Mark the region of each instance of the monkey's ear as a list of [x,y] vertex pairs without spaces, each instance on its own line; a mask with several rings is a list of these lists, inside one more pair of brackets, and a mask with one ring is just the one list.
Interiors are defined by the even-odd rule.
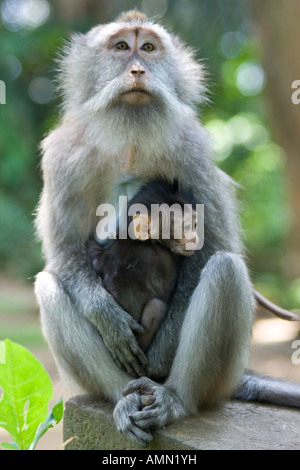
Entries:
[[148,215],[149,214],[134,214],[133,217],[134,234],[137,240],[144,241],[150,239],[150,235],[151,219]]

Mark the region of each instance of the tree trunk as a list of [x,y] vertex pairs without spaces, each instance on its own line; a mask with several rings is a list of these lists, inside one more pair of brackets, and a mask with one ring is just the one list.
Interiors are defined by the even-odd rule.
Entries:
[[293,91],[292,84],[295,80],[300,80],[300,0],[251,0],[254,22],[258,23],[261,42],[263,47],[263,62],[267,77],[266,91],[269,99],[271,116],[274,125],[275,137],[284,149],[287,155],[286,169],[288,184],[288,190],[292,215],[292,225],[288,241],[286,262],[284,262],[285,273],[291,277],[300,276],[300,105],[293,104],[291,99]]
[[79,20],[87,18],[94,19],[95,25],[102,23],[107,20],[107,11],[111,9],[108,7],[107,0],[52,0],[54,7],[54,16],[56,20],[71,24]]

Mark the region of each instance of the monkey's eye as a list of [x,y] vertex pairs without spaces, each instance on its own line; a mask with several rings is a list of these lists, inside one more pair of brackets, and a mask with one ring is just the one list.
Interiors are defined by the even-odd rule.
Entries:
[[145,43],[141,48],[143,50],[147,52],[151,52],[155,50],[155,48],[153,44],[149,43]]
[[124,41],[121,41],[117,43],[114,47],[116,49],[122,51],[128,50],[129,48],[128,44]]

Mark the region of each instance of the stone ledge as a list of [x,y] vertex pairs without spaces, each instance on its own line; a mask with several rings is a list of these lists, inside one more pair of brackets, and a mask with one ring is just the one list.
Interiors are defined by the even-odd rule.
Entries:
[[[146,450],[270,450],[300,450],[300,410],[235,401],[230,401],[218,409],[203,411],[198,417],[188,418],[174,423],[155,433],[153,440]],[[66,450],[138,450],[142,449],[117,431],[112,418],[112,406],[96,400],[94,397],[87,395],[73,397],[66,402],[64,421],[64,441],[74,436],[78,437],[66,446]]]

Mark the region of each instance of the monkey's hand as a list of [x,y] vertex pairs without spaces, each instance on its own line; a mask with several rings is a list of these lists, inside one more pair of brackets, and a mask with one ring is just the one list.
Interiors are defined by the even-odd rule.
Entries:
[[126,435],[131,439],[141,446],[145,447],[149,444],[152,439],[151,433],[144,431],[137,426],[135,424],[130,418],[130,414],[142,409],[141,397],[140,397],[139,393],[133,393],[119,400],[114,410],[113,416],[118,430]]
[[128,415],[136,426],[144,430],[160,428],[173,421],[187,414],[181,402],[175,393],[175,392],[163,385],[158,384],[146,377],[139,378],[141,379],[130,381],[123,393],[126,397],[139,391],[143,408],[140,410],[136,410]]
[[106,346],[111,353],[114,360],[120,369],[124,370],[133,377],[141,377],[146,375],[144,370],[148,364],[148,360],[138,343],[134,333],[143,333],[144,331],[143,327],[135,321],[133,317],[123,311],[115,315],[111,315],[107,321],[102,317],[102,319],[98,318],[97,327]]

